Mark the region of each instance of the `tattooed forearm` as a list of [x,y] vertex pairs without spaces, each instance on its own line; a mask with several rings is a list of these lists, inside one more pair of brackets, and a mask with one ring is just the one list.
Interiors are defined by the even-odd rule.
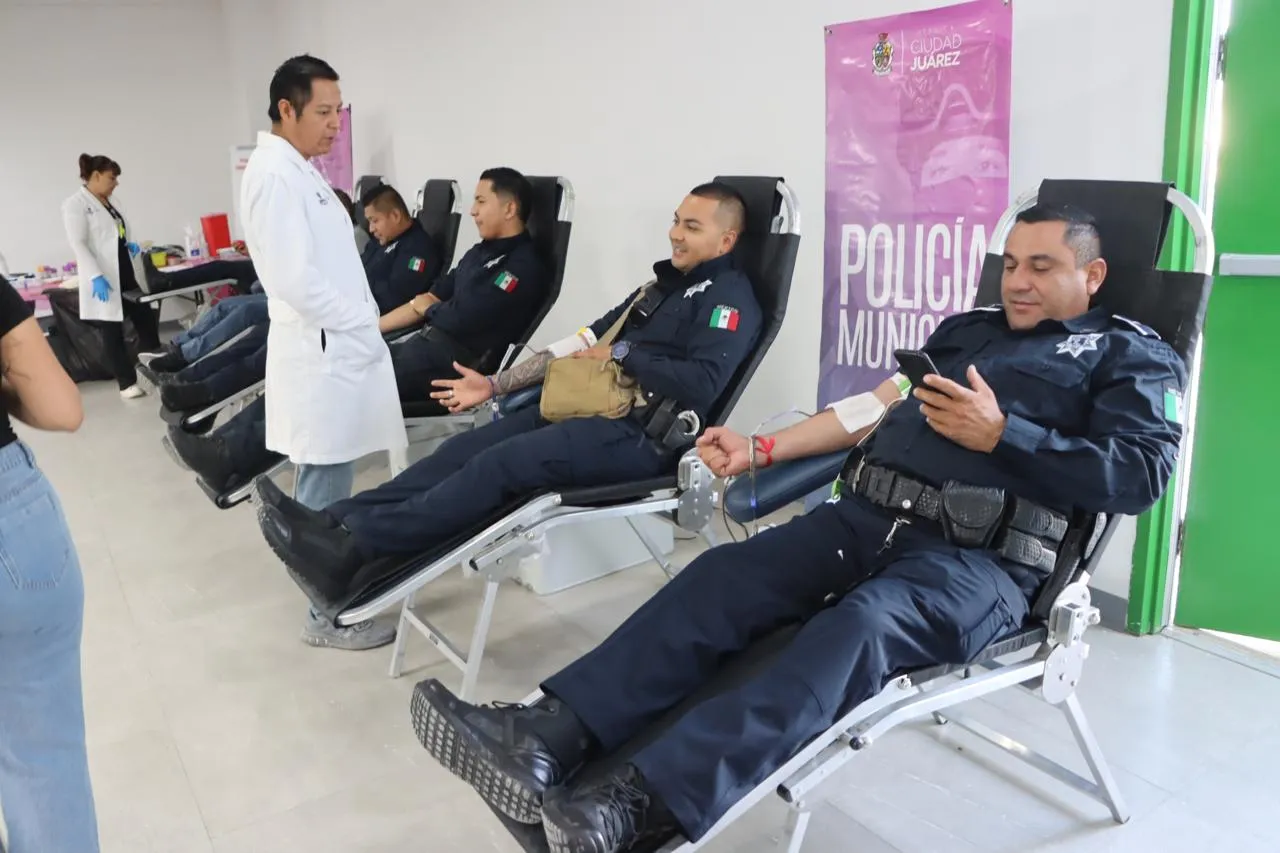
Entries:
[[549,352],[540,352],[517,366],[501,372],[494,377],[495,390],[499,395],[507,393],[536,384],[544,378],[549,365],[555,357]]

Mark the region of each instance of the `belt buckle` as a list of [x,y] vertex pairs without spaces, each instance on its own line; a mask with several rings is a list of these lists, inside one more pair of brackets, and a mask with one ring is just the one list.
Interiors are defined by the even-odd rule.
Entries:
[[870,469],[866,489],[866,497],[874,503],[882,507],[888,506],[891,500],[893,488],[897,473],[883,468]]

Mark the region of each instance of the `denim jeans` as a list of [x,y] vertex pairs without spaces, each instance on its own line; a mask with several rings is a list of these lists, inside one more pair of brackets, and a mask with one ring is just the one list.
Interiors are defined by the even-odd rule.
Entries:
[[354,462],[327,465],[298,465],[295,475],[296,481],[294,499],[307,508],[319,511],[338,501],[349,498],[352,492],[354,477]]
[[180,349],[188,364],[202,358],[243,331],[253,326],[269,322],[266,294],[251,294],[224,298],[207,311],[190,329],[175,336],[171,342]]
[[7,824],[9,853],[95,853],[99,850],[95,811],[86,754],[80,659],[83,606],[83,587],[78,558],[55,492],[36,466],[30,450],[19,441],[0,448],[0,806]]

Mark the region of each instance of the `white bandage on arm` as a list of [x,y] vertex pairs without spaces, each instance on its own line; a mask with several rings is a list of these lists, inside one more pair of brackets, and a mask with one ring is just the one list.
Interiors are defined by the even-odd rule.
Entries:
[[[851,434],[875,424],[884,414],[886,406],[873,392],[864,392],[829,404],[827,408],[833,411],[843,427]],[[896,374],[890,379],[898,389],[899,399],[903,397],[911,384],[902,374]]]
[[588,349],[596,343],[597,338],[590,328],[584,327],[575,334],[551,344],[545,349],[556,358],[560,358],[582,350]]

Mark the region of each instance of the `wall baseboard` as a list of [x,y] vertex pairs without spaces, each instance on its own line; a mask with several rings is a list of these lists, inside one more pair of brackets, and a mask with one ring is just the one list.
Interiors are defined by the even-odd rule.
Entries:
[[1101,625],[1110,629],[1123,632],[1127,630],[1128,600],[1112,593],[1090,589],[1091,603],[1099,609],[1101,616]]

